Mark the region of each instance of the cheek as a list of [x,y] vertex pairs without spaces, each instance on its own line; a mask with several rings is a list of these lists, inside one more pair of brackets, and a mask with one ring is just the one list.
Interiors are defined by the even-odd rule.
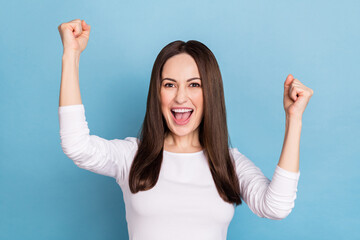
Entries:
[[203,117],[203,97],[202,93],[198,95],[196,99],[196,103],[198,111],[198,116],[200,120],[199,120],[200,122]]
[[161,105],[164,106],[167,104],[168,100],[167,101],[168,98],[166,94],[163,92],[165,91],[161,91],[160,96]]
[[193,95],[194,104],[196,104],[197,108],[201,108],[202,110],[203,102],[203,96],[202,92],[199,92]]
[[165,112],[169,110],[168,109],[171,103],[172,99],[172,98],[171,94],[170,94],[165,91],[161,91],[160,96],[161,106],[163,113],[167,113]]

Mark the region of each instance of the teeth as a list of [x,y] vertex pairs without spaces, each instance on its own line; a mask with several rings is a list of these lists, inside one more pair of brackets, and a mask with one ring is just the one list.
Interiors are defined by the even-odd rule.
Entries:
[[177,112],[185,112],[194,111],[191,109],[172,109],[172,111]]

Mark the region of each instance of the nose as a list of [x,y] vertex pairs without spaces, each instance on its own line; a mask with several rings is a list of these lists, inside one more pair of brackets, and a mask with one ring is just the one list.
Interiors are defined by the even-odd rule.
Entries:
[[183,88],[185,87],[179,87],[176,94],[175,99],[175,101],[179,104],[181,104],[187,101],[188,96],[187,95],[186,89]]

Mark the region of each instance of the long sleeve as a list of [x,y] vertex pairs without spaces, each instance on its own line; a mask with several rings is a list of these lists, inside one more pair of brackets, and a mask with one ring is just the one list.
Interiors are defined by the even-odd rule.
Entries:
[[281,168],[277,164],[273,177],[271,181],[267,178],[257,166],[244,155],[239,152],[237,148],[233,148],[232,152],[235,162],[237,175],[239,180],[241,196],[253,213],[263,218],[267,218],[277,220],[283,219],[288,216],[294,207],[294,202],[296,198],[297,187],[300,174],[300,171],[296,173],[295,172],[291,172]]
[[123,140],[119,139],[108,140],[95,135],[90,135],[90,131],[85,116],[85,110],[83,104],[76,105],[60,106],[58,110],[59,118],[61,146],[63,151],[78,167],[103,175],[115,178],[120,181],[124,180],[126,175],[130,169],[131,155],[137,146],[137,138],[132,137],[128,137]]

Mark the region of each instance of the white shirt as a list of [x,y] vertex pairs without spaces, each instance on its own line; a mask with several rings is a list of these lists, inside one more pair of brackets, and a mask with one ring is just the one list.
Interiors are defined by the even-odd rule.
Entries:
[[[203,151],[192,153],[175,153],[164,151],[162,164],[158,181],[152,189],[132,194],[129,189],[128,178],[131,165],[138,147],[138,139],[134,137],[128,137],[124,139],[107,140],[98,136],[90,134],[83,104],[59,107],[59,115],[61,146],[65,154],[79,167],[103,175],[113,177],[122,189],[126,210],[126,217],[130,240],[175,240],[180,239],[195,240],[226,240],[228,227],[233,217],[236,205],[225,202],[218,193]],[[291,172],[281,168],[277,165],[271,182],[259,168],[236,148],[230,148],[229,150],[234,158],[240,186],[241,197],[252,211],[260,217],[279,220],[285,218],[291,211],[294,206],[300,172]]]

